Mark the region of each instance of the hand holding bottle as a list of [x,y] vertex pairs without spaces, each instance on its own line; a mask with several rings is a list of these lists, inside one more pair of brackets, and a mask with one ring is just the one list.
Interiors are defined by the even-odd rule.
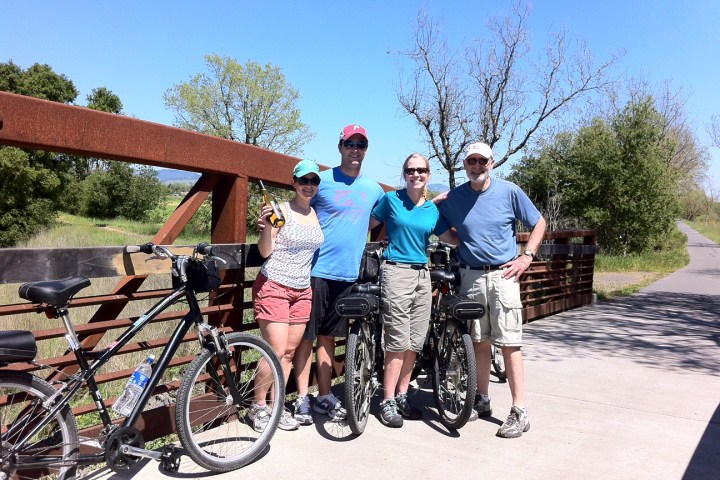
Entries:
[[270,221],[273,227],[278,228],[282,227],[285,223],[285,219],[283,214],[273,195],[266,189],[262,181],[259,181],[262,191],[264,204],[267,206],[270,206],[271,210]]

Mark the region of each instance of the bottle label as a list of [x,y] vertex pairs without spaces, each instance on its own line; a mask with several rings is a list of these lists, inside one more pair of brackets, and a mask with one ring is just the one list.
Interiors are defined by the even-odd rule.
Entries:
[[130,379],[130,382],[135,384],[142,388],[144,388],[147,383],[148,383],[149,377],[140,372],[135,371],[132,375]]

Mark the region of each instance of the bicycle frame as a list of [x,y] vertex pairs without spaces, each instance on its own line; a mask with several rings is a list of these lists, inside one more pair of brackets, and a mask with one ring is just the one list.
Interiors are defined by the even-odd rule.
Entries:
[[[221,344],[216,328],[203,324],[199,305],[194,292],[181,285],[141,316],[129,327],[107,348],[100,352],[86,352],[80,346],[66,308],[58,312],[68,331],[67,339],[80,367],[81,371],[71,377],[47,402],[54,404],[46,417],[29,431],[15,444],[14,449],[27,443],[34,435],[51,422],[54,416],[67,405],[81,387],[86,384],[94,401],[104,426],[103,433],[108,434],[114,425],[98,387],[95,377],[96,372],[103,366],[149,323],[170,306],[185,298],[189,306],[189,311],[180,321],[160,356],[144,390],[130,414],[122,423],[123,427],[135,425],[150,397],[186,334],[193,324],[210,331],[214,347],[223,352],[225,346]],[[71,464],[96,463],[99,455],[79,455]],[[235,401],[240,398],[240,394],[232,384],[231,393]],[[41,464],[56,466],[65,464],[48,461]],[[200,344],[204,346],[208,343],[199,337]],[[223,364],[223,369],[229,368],[226,360]],[[91,365],[88,358],[95,360]]]

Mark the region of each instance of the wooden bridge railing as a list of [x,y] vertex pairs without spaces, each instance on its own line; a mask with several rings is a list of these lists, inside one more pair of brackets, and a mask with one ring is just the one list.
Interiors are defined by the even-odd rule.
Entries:
[[[200,172],[202,176],[156,235],[146,240],[170,246],[204,201],[212,194],[212,243],[225,245],[237,261],[223,272],[223,284],[218,295],[211,296],[203,310],[209,322],[226,330],[253,330],[257,328],[251,313],[250,288],[261,259],[254,244],[246,244],[247,201],[250,182],[261,180],[272,185],[288,187],[296,158],[244,144],[117,115],[6,93],[0,91],[0,145],[43,150]],[[4,329],[29,329],[34,331],[41,353],[38,362],[56,369],[49,376],[74,372],[74,360],[60,340],[65,333],[60,324],[41,323],[33,305],[22,303],[11,293],[21,282],[79,275],[95,279],[98,290],[74,299],[71,305],[75,318],[86,317],[77,327],[82,346],[87,349],[100,349],[137,318],[147,305],[170,292],[169,266],[133,261],[122,253],[122,246],[109,247],[53,249],[0,249],[0,285],[9,300],[0,300],[0,315]],[[548,232],[535,261],[521,283],[526,321],[589,303],[592,298],[592,278],[595,249],[594,232]],[[157,406],[145,411],[138,425],[147,441],[172,433],[174,410],[172,395],[179,385],[177,371],[193,359],[194,335],[183,339],[189,348],[174,359],[165,382],[153,392],[159,397]],[[165,313],[157,319],[158,329],[142,333],[143,337],[123,348],[122,356],[144,356],[168,342],[160,327],[182,317],[183,311]],[[98,379],[103,387],[125,382],[137,360],[125,359],[118,368],[102,371]],[[74,406],[74,412],[81,416],[92,413],[93,403],[88,399],[86,404]],[[12,367],[33,372],[37,366],[29,364]],[[528,238],[521,233],[517,240],[523,244]],[[111,404],[115,399],[105,395]]]

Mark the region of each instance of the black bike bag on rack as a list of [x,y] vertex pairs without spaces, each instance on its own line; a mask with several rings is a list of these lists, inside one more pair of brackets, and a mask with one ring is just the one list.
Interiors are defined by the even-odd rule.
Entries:
[[455,294],[443,296],[440,302],[440,310],[448,316],[451,316],[459,320],[470,320],[478,318],[485,314],[485,309],[483,305],[478,302],[470,300],[468,297]]
[[21,331],[0,331],[0,364],[6,364],[16,362],[21,362],[33,360],[37,353],[37,346],[32,332],[23,330]]
[[350,294],[338,300],[335,307],[338,314],[344,317],[364,317],[378,311],[379,307],[379,297],[373,294],[367,293],[350,293]]

